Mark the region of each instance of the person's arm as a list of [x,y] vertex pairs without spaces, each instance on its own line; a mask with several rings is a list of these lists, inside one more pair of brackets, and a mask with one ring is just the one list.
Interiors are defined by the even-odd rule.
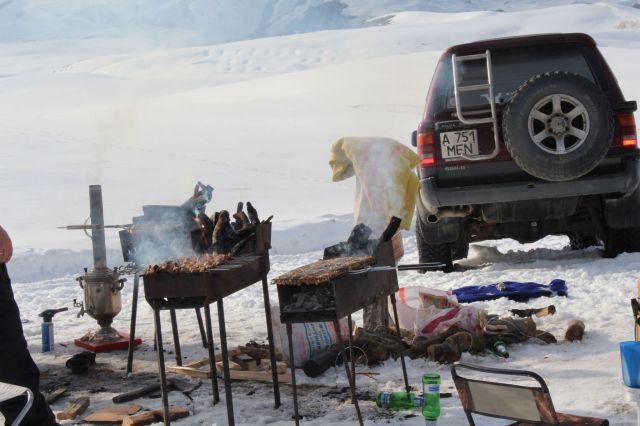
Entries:
[[12,242],[7,232],[0,226],[0,263],[7,263],[11,259],[13,252]]

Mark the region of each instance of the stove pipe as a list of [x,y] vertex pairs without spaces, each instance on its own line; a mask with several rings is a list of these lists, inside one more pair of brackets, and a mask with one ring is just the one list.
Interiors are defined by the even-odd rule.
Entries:
[[90,207],[90,216],[92,228],[92,241],[93,253],[94,269],[107,269],[106,252],[106,247],[104,227],[104,220],[102,194],[100,185],[89,185]]

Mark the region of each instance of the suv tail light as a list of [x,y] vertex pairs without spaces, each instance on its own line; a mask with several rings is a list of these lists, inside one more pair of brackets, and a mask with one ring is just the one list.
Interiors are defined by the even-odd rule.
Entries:
[[430,167],[435,165],[435,156],[434,133],[432,129],[425,130],[421,129],[417,136],[417,150],[418,154],[421,158],[420,167]]
[[621,137],[621,144],[623,148],[633,148],[637,146],[637,141],[636,126],[634,117],[633,113],[623,113],[617,115],[617,120],[620,131]]

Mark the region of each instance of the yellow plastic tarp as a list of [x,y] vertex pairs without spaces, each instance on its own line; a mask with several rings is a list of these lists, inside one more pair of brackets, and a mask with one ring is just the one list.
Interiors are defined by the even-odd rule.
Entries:
[[393,139],[380,137],[343,137],[332,145],[329,163],[332,170],[332,181],[341,181],[356,175],[356,197],[354,211],[354,224],[363,223],[371,227],[375,234],[383,231],[392,215],[402,219],[401,229],[409,229],[412,221],[419,184],[414,170],[421,160],[411,149]]

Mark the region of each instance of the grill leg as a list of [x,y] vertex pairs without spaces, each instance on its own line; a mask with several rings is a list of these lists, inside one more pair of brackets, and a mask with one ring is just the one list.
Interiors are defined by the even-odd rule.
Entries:
[[130,326],[130,332],[128,352],[127,363],[126,375],[128,376],[132,374],[133,358],[133,352],[135,349],[135,335],[137,316],[137,308],[139,285],[139,275],[137,271],[134,274],[133,292],[132,299],[132,306]]
[[176,362],[177,366],[182,366],[182,362],[181,349],[180,345],[176,314],[175,309],[170,309],[170,313],[172,329],[175,350]]
[[215,360],[215,351],[213,341],[210,308],[208,304],[204,304],[204,311],[206,324],[207,338],[207,343],[209,355],[209,364],[211,375],[212,380],[213,400],[213,405],[216,405],[219,401],[219,394],[217,376]]
[[204,348],[208,348],[206,336],[201,313],[200,308],[196,308],[195,310],[199,328],[200,333],[202,342]]
[[226,337],[226,331],[224,315],[223,301],[222,298],[217,301],[217,306],[219,321],[220,336],[223,367],[224,376],[225,394],[226,399],[228,420],[229,426],[235,426],[234,415],[234,411],[231,386],[228,355]]
[[267,331],[271,363],[272,365],[272,376],[275,408],[278,408],[281,404],[276,360],[272,325],[271,318],[271,311],[268,290],[268,284],[266,276],[262,278],[263,297],[265,309]]
[[400,356],[404,379],[406,391],[408,394],[411,390],[408,381],[406,366],[404,356],[404,351],[403,344],[401,336],[398,316],[396,302],[395,293],[392,292],[390,296],[393,310],[395,326],[399,345],[400,351]]
[[154,309],[154,319],[156,334],[156,340],[158,348],[157,352],[158,356],[158,362],[163,409],[164,423],[165,426],[171,425],[170,424],[168,394],[165,369],[165,365],[163,349],[160,316],[160,312],[158,309]]
[[294,409],[294,417],[295,425],[298,426],[301,418],[299,415],[298,409],[297,388],[295,374],[295,366],[293,346],[292,339],[292,327],[290,323],[286,323],[286,329],[288,341],[291,375],[293,395]]
[[[363,426],[363,421],[357,398],[356,399],[355,383],[351,374],[351,370],[348,365],[345,346],[343,346],[341,352],[345,369],[351,392],[353,402],[355,406],[359,424],[361,426]],[[333,324],[339,341],[342,341],[342,337],[338,320],[334,320]],[[351,345],[351,337],[349,334],[349,342]],[[353,363],[353,360],[350,361]]]
[[[348,320],[348,328],[349,336],[348,334],[349,350],[349,357],[351,365],[351,373],[353,385],[354,389],[356,386],[356,382],[355,365],[353,351],[352,335],[353,335],[352,327],[351,314],[349,314],[347,318]],[[352,404],[356,403],[355,395],[352,395]]]

